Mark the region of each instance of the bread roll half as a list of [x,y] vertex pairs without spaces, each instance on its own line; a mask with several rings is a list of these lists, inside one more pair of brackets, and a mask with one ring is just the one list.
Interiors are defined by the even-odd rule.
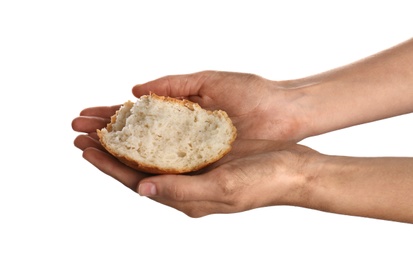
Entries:
[[106,128],[97,131],[101,143],[105,149],[125,164],[135,169],[146,172],[160,174],[180,174],[198,170],[218,160],[230,151],[232,142],[236,139],[236,129],[227,114],[221,110],[210,111],[203,109],[196,103],[184,100],[150,94],[139,98],[135,103],[128,101],[117,111]]

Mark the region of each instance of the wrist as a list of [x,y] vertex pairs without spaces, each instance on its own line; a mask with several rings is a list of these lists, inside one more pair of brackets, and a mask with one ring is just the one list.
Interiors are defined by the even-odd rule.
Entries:
[[345,175],[355,170],[350,157],[334,156],[326,155],[313,151],[314,153],[305,154],[299,159],[302,163],[299,169],[294,169],[294,171],[299,173],[299,178],[297,178],[295,184],[296,196],[293,196],[294,199],[288,205],[329,212],[340,213],[345,213],[345,211],[342,207],[351,203],[351,199],[346,202],[344,198],[350,188],[344,189],[341,187],[345,181]]
[[[272,205],[286,205],[317,209],[318,205],[316,200],[318,192],[319,173],[323,166],[324,157],[325,156],[309,148],[301,145],[293,144],[274,152],[275,156],[274,157],[273,166],[275,170],[277,179],[272,182],[278,185],[272,188],[277,191],[277,195],[273,200]],[[280,181],[282,181],[282,185],[279,185]]]
[[313,111],[311,111],[310,96],[310,93],[303,87],[310,84],[300,81],[302,80],[292,80],[288,81],[273,81],[273,91],[270,96],[270,109],[268,109],[268,118],[274,117],[274,114],[279,114],[282,119],[277,122],[282,130],[280,139],[297,142],[307,137],[312,136],[314,131],[313,128]]
[[352,125],[355,120],[355,115],[351,112],[357,105],[347,101],[354,99],[351,92],[346,91],[342,92],[337,92],[337,86],[341,84],[327,77],[319,76],[281,82],[289,97],[289,110],[293,112],[295,119],[298,123],[298,129],[296,133],[298,140],[332,131]]

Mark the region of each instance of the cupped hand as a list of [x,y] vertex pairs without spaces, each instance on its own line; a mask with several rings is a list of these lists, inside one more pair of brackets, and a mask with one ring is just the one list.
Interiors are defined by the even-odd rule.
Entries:
[[263,140],[237,139],[234,143],[231,152],[217,162],[199,172],[186,175],[153,175],[137,171],[125,165],[108,153],[100,144],[94,129],[106,126],[112,113],[117,110],[119,106],[111,107],[97,107],[84,110],[79,117],[73,120],[72,125],[74,130],[87,133],[77,137],[74,142],[76,147],[84,151],[83,157],[103,172],[119,181],[129,188],[143,196],[147,196],[158,202],[176,209],[192,217],[199,217],[216,213],[230,213],[244,211],[255,208],[274,205],[297,205],[303,199],[305,174],[303,174],[302,168],[306,161],[317,153],[309,148],[289,142]]
[[219,213],[233,213],[245,211],[261,207],[280,205],[291,205],[298,206],[307,204],[308,195],[306,180],[308,179],[304,170],[306,162],[318,154],[309,148],[292,143],[281,143],[263,140],[236,140],[232,151],[226,157],[204,170],[202,174],[190,175],[161,175],[145,178],[140,181],[137,191],[140,195],[146,196],[158,202],[176,209],[191,217],[199,217]]
[[204,71],[192,74],[167,76],[134,87],[132,91],[136,98],[151,92],[159,95],[183,98],[199,103],[201,107],[211,110],[220,109],[226,111],[235,125],[238,131],[238,137],[244,139],[294,140],[297,141],[303,138],[299,134],[300,122],[295,115],[294,102],[291,102],[291,96],[289,91],[279,85],[278,82],[269,80],[256,75],[230,72],[210,71]]

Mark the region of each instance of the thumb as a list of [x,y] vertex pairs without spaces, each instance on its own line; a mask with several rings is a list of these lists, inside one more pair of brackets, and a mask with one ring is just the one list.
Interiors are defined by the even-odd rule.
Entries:
[[191,176],[183,175],[159,175],[152,177],[146,178],[140,182],[137,191],[139,195],[157,198],[161,197],[168,200],[175,201],[183,201],[206,200],[210,200],[214,194],[211,188],[211,183],[203,178],[202,175]]
[[161,96],[182,97],[197,96],[201,87],[205,81],[213,72],[209,71],[205,71],[192,74],[176,75],[167,76],[142,84],[137,85],[132,88],[132,93],[137,97],[150,94],[151,92]]

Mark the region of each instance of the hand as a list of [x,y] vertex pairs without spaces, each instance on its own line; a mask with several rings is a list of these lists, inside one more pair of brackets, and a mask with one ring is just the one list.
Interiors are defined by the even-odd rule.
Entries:
[[[153,175],[138,172],[121,163],[114,157],[106,151],[100,143],[95,129],[100,129],[104,127],[110,122],[110,118],[120,107],[118,104],[117,106],[93,107],[85,109],[81,112],[79,117],[75,118],[72,122],[72,127],[75,131],[87,133],[77,136],[74,141],[74,145],[83,151],[83,157],[103,172],[117,179],[130,188],[137,191],[137,185],[142,178]],[[244,146],[236,145],[239,141],[235,141],[236,153],[232,152],[219,161],[220,163],[247,155],[250,152],[254,152],[255,150],[264,148],[264,145],[256,145],[261,142],[254,142],[250,141],[250,146]],[[276,145],[281,147],[284,145],[279,142],[267,142],[270,148]]]
[[260,207],[278,205],[289,205],[298,206],[342,214],[354,215],[413,223],[411,190],[413,182],[413,177],[410,170],[413,166],[413,160],[409,158],[360,158],[323,155],[303,146],[291,142],[238,139],[234,142],[232,151],[220,160],[199,172],[189,175],[161,175],[157,176],[136,171],[128,167],[106,152],[100,144],[94,129],[103,127],[109,122],[109,118],[120,106],[98,107],[85,109],[78,118],[74,119],[72,125],[74,130],[86,132],[86,135],[79,135],[75,140],[75,145],[83,151],[83,157],[103,172],[116,179],[131,189],[158,202],[175,208],[193,217],[199,217],[215,213],[234,213]]
[[237,140],[234,145],[233,150],[225,157],[198,175],[161,175],[149,177],[141,180],[137,192],[142,195],[148,196],[153,200],[181,211],[192,217],[200,217],[211,214],[220,213],[231,213],[240,212],[260,207],[279,205],[306,205],[307,195],[305,182],[307,178],[303,171],[306,161],[318,153],[306,147],[290,143],[282,143],[260,140]]
[[[151,199],[175,208],[191,216],[196,217],[214,213],[224,213],[237,212],[264,206],[294,203],[300,193],[294,187],[300,178],[299,170],[293,171],[301,167],[300,154],[316,153],[310,149],[293,143],[276,141],[238,139],[234,142],[232,151],[217,162],[199,172],[189,175],[155,175],[139,172],[125,165],[104,150],[98,140],[95,129],[105,127],[119,106],[110,107],[96,107],[83,110],[79,116],[73,120],[72,126],[75,131],[85,132],[85,135],[79,135],[74,142],[75,146],[84,151],[83,157],[103,172],[116,179],[131,189],[144,195],[149,195]],[[155,185],[156,195],[149,194],[155,191],[151,185]]]
[[251,139],[292,140],[297,141],[303,138],[299,132],[302,128],[298,119],[294,113],[296,110],[292,101],[291,93],[280,87],[276,81],[271,81],[255,75],[229,72],[207,71],[184,75],[167,76],[144,84],[133,87],[133,94],[138,97],[151,92],[160,95],[183,98],[199,103],[201,107],[212,110],[219,109],[226,111],[235,125],[238,131],[238,138],[247,139]]
[[177,209],[193,217],[198,217],[215,213],[225,213],[238,212],[265,206],[284,204],[295,204],[303,192],[298,189],[301,177],[299,168],[304,161],[300,160],[302,154],[311,154],[315,152],[308,148],[293,143],[258,140],[247,140],[237,139],[234,143],[232,151],[225,157],[200,172],[190,175],[153,175],[140,172],[128,167],[106,152],[99,142],[96,134],[93,129],[104,127],[109,120],[108,115],[117,110],[118,106],[112,107],[100,107],[90,108],[82,111],[81,116],[73,120],[72,126],[74,130],[89,133],[77,137],[74,142],[76,147],[84,151],[83,157],[103,172],[116,179],[131,189],[154,200]]
[[186,75],[168,76],[134,87],[133,92],[136,97],[153,92],[159,95],[185,98],[198,103],[206,109],[222,109],[228,113],[238,130],[238,136],[230,153],[198,174],[188,175],[162,175],[156,176],[136,171],[121,163],[104,150],[97,139],[95,130],[106,125],[119,106],[90,108],[82,111],[81,116],[73,120],[72,126],[74,130],[87,133],[76,138],[75,145],[84,151],[83,156],[98,168],[140,194],[177,209],[193,217],[198,217],[214,213],[232,213],[272,205],[294,205],[342,214],[354,215],[413,223],[412,207],[413,163],[412,158],[357,158],[323,155],[295,143],[305,138],[350,126],[411,112],[413,99],[411,66],[413,58],[413,39],[394,48],[356,63],[324,73],[301,79],[286,81],[271,81],[252,74],[207,71]]

